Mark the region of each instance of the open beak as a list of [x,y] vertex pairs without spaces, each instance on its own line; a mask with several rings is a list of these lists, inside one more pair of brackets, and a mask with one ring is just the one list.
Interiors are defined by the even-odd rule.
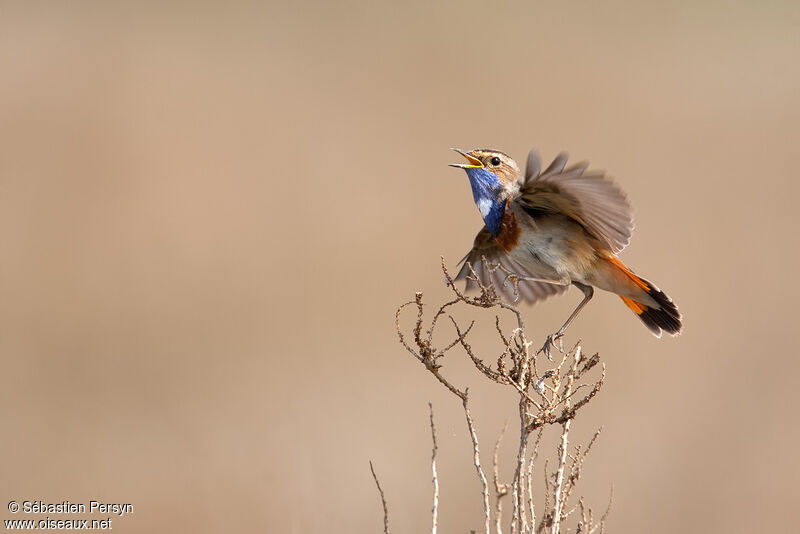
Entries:
[[452,148],[452,150],[456,151],[467,159],[469,163],[467,164],[449,164],[449,166],[466,169],[475,168],[480,168],[484,167],[483,163],[479,160],[468,153],[460,149],[456,148]]

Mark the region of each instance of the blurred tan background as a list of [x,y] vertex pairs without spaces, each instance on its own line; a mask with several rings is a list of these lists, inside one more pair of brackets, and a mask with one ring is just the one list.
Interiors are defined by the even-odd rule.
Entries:
[[[600,292],[568,333],[608,362],[607,386],[575,424],[577,439],[606,426],[579,487],[590,503],[603,509],[612,482],[616,499],[608,527],[613,532],[718,532],[789,531],[798,492],[800,360],[794,352],[797,308],[800,85],[800,6],[795,2],[659,2],[380,3],[352,2],[132,4],[0,2],[0,306],[0,519],[9,500],[132,502],[136,513],[113,523],[118,532],[378,532],[382,529],[380,503],[367,467],[372,458],[387,494],[394,532],[427,531],[431,499],[427,402],[434,401],[440,432],[441,532],[480,529],[480,501],[460,406],[395,341],[393,310],[420,289],[432,303],[447,296],[438,265],[441,254],[454,266],[482,225],[463,172],[448,168],[452,147],[496,147],[522,160],[534,144],[547,162],[561,149],[614,175],[635,204],[637,229],[623,260],[671,294],[685,315],[684,335],[656,341],[616,297]],[[479,437],[487,450],[515,408],[513,397],[495,387],[481,387],[459,353],[453,353],[449,371],[460,384],[472,384]],[[539,338],[559,326],[581,294],[576,290],[524,311],[531,333]],[[491,324],[475,340],[489,347]]]

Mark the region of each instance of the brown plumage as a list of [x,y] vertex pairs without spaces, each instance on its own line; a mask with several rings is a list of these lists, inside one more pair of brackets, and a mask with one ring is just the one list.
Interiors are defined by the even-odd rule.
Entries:
[[[529,153],[525,174],[510,157],[496,150],[479,149],[463,153],[470,165],[455,165],[466,169],[471,181],[482,180],[495,183],[488,171],[498,179],[501,186],[491,190],[503,212],[500,225],[491,232],[484,198],[475,198],[487,223],[478,234],[471,251],[467,254],[457,279],[467,279],[467,289],[474,289],[476,282],[468,278],[470,264],[480,278],[487,283],[492,276],[495,287],[509,300],[520,298],[526,302],[533,303],[564,291],[572,284],[584,291],[584,299],[554,337],[560,337],[580,310],[593,296],[593,286],[617,294],[658,338],[663,331],[676,336],[682,329],[681,314],[669,298],[653,284],[637,276],[616,257],[630,242],[634,225],[631,206],[622,190],[602,172],[588,171],[585,162],[566,167],[567,155],[562,153],[542,173],[539,155],[533,150]],[[499,264],[507,271],[519,276],[519,284],[510,283],[504,271],[486,269],[483,258],[490,264]]]

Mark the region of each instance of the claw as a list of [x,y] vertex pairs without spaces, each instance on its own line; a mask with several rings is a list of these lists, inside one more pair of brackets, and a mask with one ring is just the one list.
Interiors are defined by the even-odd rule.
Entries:
[[502,286],[506,287],[510,282],[513,288],[514,298],[513,303],[519,302],[520,298],[519,287],[520,277],[513,273],[508,273],[503,281]]
[[[563,352],[563,332],[558,332],[547,336],[546,340],[542,348],[537,351],[537,355],[543,352],[551,363],[553,361],[550,349],[551,345],[554,349],[558,349]],[[561,340],[560,349],[556,346],[555,342]]]

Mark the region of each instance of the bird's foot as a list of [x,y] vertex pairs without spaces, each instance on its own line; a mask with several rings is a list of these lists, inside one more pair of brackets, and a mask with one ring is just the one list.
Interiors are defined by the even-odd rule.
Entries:
[[[563,352],[563,332],[557,332],[547,336],[546,340],[542,348],[537,351],[537,355],[543,352],[551,363],[553,360],[550,348],[554,348]],[[560,342],[557,347],[556,342]]]
[[502,284],[504,288],[505,287],[510,283],[514,286],[518,285],[519,283],[520,277],[517,275],[513,273],[508,273],[505,278]]
[[512,273],[508,273],[505,278],[502,284],[503,287],[507,287],[510,282],[513,289],[514,298],[513,303],[515,303],[520,300],[519,287],[519,283],[521,279],[517,274]]

